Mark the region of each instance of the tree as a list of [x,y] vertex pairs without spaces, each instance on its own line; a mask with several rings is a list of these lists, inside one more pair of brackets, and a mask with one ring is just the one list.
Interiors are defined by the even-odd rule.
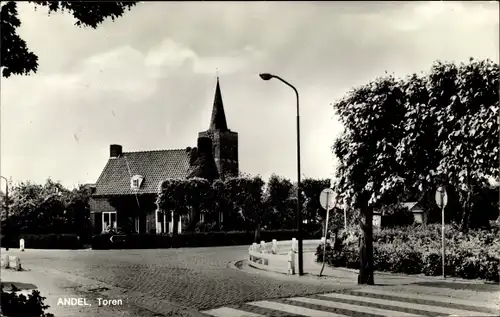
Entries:
[[194,231],[195,228],[200,219],[200,213],[207,213],[211,204],[212,198],[212,191],[211,184],[206,179],[198,178],[192,178],[187,181],[185,186],[186,202],[189,208],[189,218],[188,225],[186,229],[189,231]]
[[188,181],[183,179],[171,179],[163,181],[160,185],[159,194],[157,197],[157,208],[161,211],[163,216],[169,221],[171,221],[171,213],[173,212],[174,216],[173,223],[173,235],[177,234],[178,230],[178,219],[189,212],[187,201],[186,189]]
[[273,174],[268,181],[265,193],[263,209],[264,208],[269,210],[265,217],[266,225],[271,228],[278,229],[287,229],[296,228],[296,224],[295,209],[291,206],[290,201],[293,185],[289,179],[283,178]]
[[485,177],[492,176],[498,179],[498,74],[498,65],[490,61],[477,62],[471,59],[469,63],[458,66],[436,62],[427,76],[412,75],[399,81],[391,76],[380,78],[364,86],[355,89],[333,106],[346,131],[336,140],[333,149],[340,162],[337,171],[339,179],[337,190],[344,204],[360,210],[363,236],[360,242],[360,267],[359,283],[373,283],[372,217],[374,208],[399,202],[409,197],[423,197],[433,194],[436,186],[445,185],[457,189],[462,209],[460,216],[462,229],[466,230],[469,225],[475,194],[485,183]]
[[399,176],[400,172],[395,162],[395,146],[399,140],[400,130],[400,124],[404,115],[402,107],[402,92],[393,76],[378,79],[367,85],[353,90],[344,98],[335,104],[334,108],[344,126],[344,134],[334,143],[334,152],[340,162],[337,172],[339,180],[336,189],[343,205],[348,205],[360,210],[361,217],[360,226],[363,234],[360,240],[360,269],[358,279],[359,284],[374,284],[373,267],[373,209],[392,191],[393,185],[400,185],[402,181]]
[[[1,11],[1,27],[2,33],[1,58],[2,76],[7,77],[14,75],[27,75],[31,73],[36,73],[38,66],[38,56],[28,48],[27,44],[19,35],[17,31],[22,24],[18,16],[17,5],[16,1],[9,1],[2,4]],[[137,1],[121,2],[100,2],[96,1],[88,2],[58,1],[27,1],[34,4],[36,10],[39,7],[46,7],[49,13],[61,11],[71,13],[76,20],[76,26],[90,27],[95,29],[108,18],[115,19],[122,16],[126,10],[129,10],[138,3]]]
[[304,211],[305,215],[302,217],[310,223],[316,224],[320,223],[324,231],[326,217],[326,210],[321,207],[319,198],[322,191],[326,188],[330,188],[330,179],[317,179],[307,178],[301,181],[301,192],[303,193]]
[[260,236],[261,226],[265,210],[263,207],[263,189],[264,183],[260,176],[250,177],[252,178],[247,177],[229,178],[225,180],[225,186],[230,194],[236,209],[240,211],[243,218],[251,223],[255,228],[255,241],[260,241]]

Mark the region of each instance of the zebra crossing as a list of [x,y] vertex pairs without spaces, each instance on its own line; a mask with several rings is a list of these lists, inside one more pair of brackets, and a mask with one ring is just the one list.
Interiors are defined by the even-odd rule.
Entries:
[[459,299],[437,295],[425,295],[414,292],[390,291],[377,288],[364,288],[366,289],[346,290],[336,292],[299,297],[254,301],[239,305],[234,305],[202,311],[203,315],[219,317],[249,317],[272,316],[300,316],[323,317],[343,317],[347,316],[364,317],[403,317],[430,316],[434,317],[441,316],[500,316],[500,293],[498,294],[496,303],[477,301],[470,299]]

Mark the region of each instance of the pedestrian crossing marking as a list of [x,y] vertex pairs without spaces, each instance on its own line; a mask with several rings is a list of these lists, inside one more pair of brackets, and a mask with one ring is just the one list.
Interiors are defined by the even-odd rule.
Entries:
[[[428,316],[500,316],[500,310],[497,306],[483,302],[463,299],[450,298],[443,296],[414,294],[406,292],[388,291],[382,289],[364,288],[365,289],[350,290],[348,294],[342,293],[327,293],[301,297],[285,298],[281,300],[264,300],[245,303],[244,310],[236,306],[230,307],[222,307],[201,312],[204,314],[216,317],[250,317],[273,316],[272,312],[314,317],[342,317],[360,314],[367,316],[407,317]],[[430,303],[414,303],[407,300],[416,300],[427,301]],[[263,313],[259,308],[270,310],[270,313]],[[376,296],[388,296],[392,299],[380,298]],[[313,308],[304,307],[310,304]],[[449,307],[454,304],[458,307]],[[485,313],[489,311],[497,313]],[[332,312],[334,308],[336,312]]]
[[[382,299],[370,297],[365,297],[358,295],[351,295],[336,293],[331,293],[327,294],[322,294],[319,296],[337,299],[352,300],[368,303],[379,304],[389,306],[418,310],[442,314],[449,315],[472,316],[496,316],[496,315],[479,312],[435,306],[431,305],[417,304],[409,302],[404,302],[392,300]],[[392,296],[397,296],[397,293],[392,293]]]
[[218,317],[225,317],[229,316],[238,317],[264,317],[264,315],[248,312],[240,310],[227,307],[222,307],[208,311],[202,312],[204,313],[211,316]]
[[500,305],[496,305],[483,302],[474,301],[463,299],[458,299],[447,297],[435,295],[429,295],[417,294],[405,292],[396,292],[386,291],[378,289],[364,289],[352,291],[358,293],[363,293],[377,295],[382,295],[391,296],[408,299],[412,299],[428,301],[440,302],[453,304],[460,305],[473,306],[477,306],[495,310],[500,310]]
[[362,306],[357,305],[318,299],[313,298],[299,297],[290,298],[290,300],[301,302],[308,304],[312,304],[322,306],[335,308],[364,313],[371,314],[375,314],[388,317],[414,317],[425,316],[423,315],[419,315],[406,313],[398,311]]
[[305,316],[326,317],[344,317],[347,315],[342,315],[329,312],[311,309],[303,307],[290,305],[282,303],[269,301],[261,301],[257,302],[247,303],[250,305],[284,312],[293,314]]

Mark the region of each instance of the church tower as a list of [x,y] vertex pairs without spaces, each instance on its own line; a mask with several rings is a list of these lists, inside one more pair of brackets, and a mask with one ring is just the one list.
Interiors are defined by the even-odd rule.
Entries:
[[238,147],[238,134],[228,129],[223,103],[219,81],[219,78],[217,77],[216,87],[211,118],[209,129],[199,133],[199,137],[209,137],[212,141],[212,150],[216,165],[221,179],[223,180],[229,177],[237,177],[239,174]]

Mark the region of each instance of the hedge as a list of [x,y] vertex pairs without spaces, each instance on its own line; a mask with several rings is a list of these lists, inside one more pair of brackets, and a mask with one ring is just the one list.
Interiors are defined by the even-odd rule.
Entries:
[[[106,234],[95,235],[92,240],[92,249],[144,249],[167,248],[192,247],[209,247],[220,246],[249,245],[254,242],[255,233],[252,231],[235,231],[231,232],[214,232],[184,233],[176,235],[142,234],[115,235],[112,243],[110,239],[112,235]],[[267,241],[278,240],[290,240],[297,237],[297,230],[278,230],[274,231],[261,231],[261,240]],[[307,239],[320,238],[313,233],[305,233],[302,238]]]
[[21,234],[18,236],[2,236],[0,243],[2,247],[16,248],[20,247],[20,240],[22,237],[25,241],[25,248],[32,249],[81,249],[83,246],[81,241],[78,235],[74,234]]
[[[441,235],[440,225],[432,225],[427,227],[419,226],[381,230],[374,234],[374,270],[397,273],[414,274],[423,274],[429,276],[437,276],[442,274]],[[470,279],[482,279],[499,282],[500,254],[500,237],[496,231],[476,230],[470,231],[465,235],[452,226],[447,226],[445,231],[446,245],[445,272],[446,276]],[[359,230],[355,228],[350,228],[346,231],[342,230],[339,234],[335,253],[331,246],[327,245],[326,262],[331,266],[359,269],[359,249],[358,244]],[[319,245],[316,253],[318,262],[323,261],[323,247]]]
[[0,308],[1,312],[0,316],[19,316],[42,317],[54,317],[53,314],[45,312],[50,306],[43,303],[46,297],[41,296],[39,290],[33,290],[31,294],[25,295],[15,293],[19,290],[13,284],[10,292],[4,292],[2,283],[0,287],[0,301],[2,304]]

